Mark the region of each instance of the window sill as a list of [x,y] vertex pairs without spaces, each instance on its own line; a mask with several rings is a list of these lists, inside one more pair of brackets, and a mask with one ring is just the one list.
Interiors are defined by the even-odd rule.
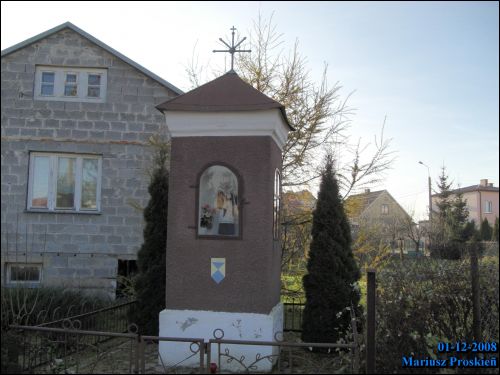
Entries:
[[33,98],[38,101],[51,101],[72,102],[94,103],[99,104],[106,103],[106,98],[104,97],[97,98],[85,97],[74,97],[48,96],[44,96],[38,95]]
[[33,209],[26,209],[25,208],[24,213],[37,213],[58,214],[71,214],[92,215],[102,215],[102,211],[85,211],[65,210],[53,210]]
[[8,288],[25,288],[29,289],[40,288],[42,283],[40,282],[42,281],[34,282],[14,282],[10,281],[3,285],[3,287]]
[[196,235],[197,240],[198,239],[217,240],[242,240],[242,237],[240,236],[233,236],[215,235]]

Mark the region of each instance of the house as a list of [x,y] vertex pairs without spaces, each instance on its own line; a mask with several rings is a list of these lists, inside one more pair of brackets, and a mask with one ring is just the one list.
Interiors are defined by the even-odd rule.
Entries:
[[1,51],[1,261],[2,285],[40,285],[78,287],[93,291],[102,291],[112,296],[115,292],[117,274],[126,274],[134,265],[142,241],[143,221],[142,212],[137,206],[145,207],[149,199],[147,170],[152,165],[152,151],[147,141],[154,135],[166,135],[165,118],[154,106],[182,93],[179,89],[74,25],[68,22]]
[[380,239],[390,245],[393,250],[397,249],[406,251],[415,249],[415,245],[412,241],[411,237],[415,237],[415,225],[410,216],[391,195],[387,190],[373,191],[366,189],[363,193],[349,196],[344,203],[345,210],[351,225],[353,237],[356,237],[360,230],[365,229],[375,230],[380,235]]
[[[457,189],[451,191],[453,197],[460,193],[462,194],[462,198],[467,204],[467,208],[469,212],[469,221],[474,220],[478,228],[484,219],[487,219],[490,225],[493,226],[496,218],[499,217],[499,188],[493,186],[493,183],[488,182],[488,179],[481,179],[479,184]],[[437,203],[439,202],[439,198],[438,194],[433,194],[432,199],[433,211],[438,211]]]

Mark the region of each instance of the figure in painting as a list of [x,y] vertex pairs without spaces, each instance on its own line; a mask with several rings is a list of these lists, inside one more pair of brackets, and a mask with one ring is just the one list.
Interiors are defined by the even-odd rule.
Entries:
[[238,234],[238,184],[236,178],[232,172],[225,167],[219,166],[211,166],[202,177],[200,192],[200,200],[202,203],[200,215],[200,234],[233,236]]

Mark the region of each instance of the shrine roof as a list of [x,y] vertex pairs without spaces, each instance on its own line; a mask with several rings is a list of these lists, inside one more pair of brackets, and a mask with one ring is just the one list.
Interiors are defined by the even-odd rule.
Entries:
[[285,122],[291,130],[294,130],[287,118],[284,105],[270,98],[247,83],[242,80],[233,70],[221,76],[182,95],[178,96],[156,106],[157,109],[163,112],[168,111],[221,112],[246,111],[254,111],[274,109],[279,109]]

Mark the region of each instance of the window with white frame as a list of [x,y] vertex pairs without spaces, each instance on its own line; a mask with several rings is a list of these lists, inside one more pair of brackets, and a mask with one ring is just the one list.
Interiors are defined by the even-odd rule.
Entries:
[[36,66],[34,97],[38,100],[80,101],[85,102],[105,102],[107,86],[107,69],[93,68],[84,68],[45,66]]
[[96,98],[100,97],[102,81],[101,76],[101,74],[88,74],[88,82],[87,88],[88,86],[87,95],[89,97]]
[[381,207],[381,214],[384,215],[388,215],[389,211],[389,206],[386,204],[382,204]]
[[30,157],[29,181],[27,209],[30,210],[92,212],[100,211],[100,197],[102,166],[102,156],[92,155],[64,154],[55,154],[36,152],[31,152]]
[[54,94],[55,73],[53,72],[41,72],[41,76],[40,95],[43,96],[53,96]]
[[39,284],[42,279],[42,264],[24,263],[6,263],[6,275],[8,284]]
[[493,207],[493,202],[491,201],[485,201],[485,213],[492,213]]
[[65,75],[64,92],[64,96],[69,97],[76,97],[78,93],[78,73],[68,72],[66,72]]

